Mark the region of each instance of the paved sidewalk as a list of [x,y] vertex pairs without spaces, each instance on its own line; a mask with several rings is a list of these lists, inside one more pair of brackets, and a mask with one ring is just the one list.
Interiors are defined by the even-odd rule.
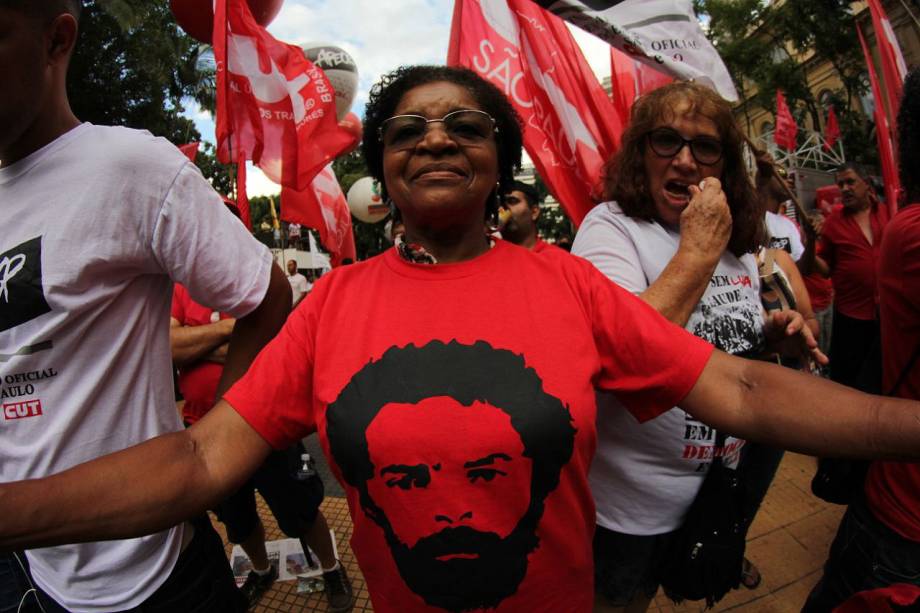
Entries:
[[[741,611],[759,613],[798,613],[808,593],[820,576],[820,571],[844,508],[824,503],[811,495],[809,487],[816,461],[810,457],[787,453],[750,532],[747,556],[759,567],[764,580],[757,590],[739,589],[729,594],[712,611]],[[364,582],[348,544],[352,528],[344,497],[327,496],[322,509],[337,536],[340,555],[351,577],[358,599],[354,612],[372,611]],[[327,611],[323,594],[297,595],[295,582],[277,582],[263,598],[257,611]],[[705,607],[699,603],[674,604],[660,593],[649,611],[656,613],[703,611]],[[284,538],[260,497],[259,508],[269,540]],[[215,521],[215,525],[220,531],[221,525]]]

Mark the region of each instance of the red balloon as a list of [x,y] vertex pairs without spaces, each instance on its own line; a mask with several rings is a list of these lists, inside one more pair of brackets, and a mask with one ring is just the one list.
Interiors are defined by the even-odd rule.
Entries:
[[[170,8],[177,22],[184,31],[194,38],[207,44],[211,44],[214,17],[212,5],[212,0],[170,0]],[[259,25],[266,26],[278,15],[284,0],[248,0],[248,4],[254,18]]]
[[353,142],[343,154],[348,153],[355,149],[361,141],[363,133],[363,127],[360,119],[354,112],[349,112],[338,124],[341,129],[350,134],[353,138]]

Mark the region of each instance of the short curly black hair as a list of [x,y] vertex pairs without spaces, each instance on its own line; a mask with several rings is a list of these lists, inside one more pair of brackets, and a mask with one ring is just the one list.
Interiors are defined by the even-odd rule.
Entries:
[[[383,197],[388,197],[383,174],[383,145],[379,136],[379,128],[385,120],[392,116],[403,95],[412,88],[434,82],[448,82],[466,88],[482,108],[495,119],[498,130],[496,137],[498,161],[499,188],[503,194],[513,183],[515,170],[520,168],[522,142],[521,119],[506,96],[495,86],[468,68],[437,65],[412,65],[401,67],[381,77],[371,90],[365,112],[362,150],[371,176],[380,183]],[[495,212],[495,197],[490,197],[487,204],[487,215]]]
[[900,158],[899,163],[899,170],[900,178],[908,203],[920,202],[920,68],[915,68],[908,75],[905,81],[898,116],[898,142]]

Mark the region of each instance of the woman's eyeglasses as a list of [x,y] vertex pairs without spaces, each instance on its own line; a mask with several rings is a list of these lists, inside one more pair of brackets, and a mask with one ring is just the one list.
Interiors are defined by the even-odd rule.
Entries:
[[430,119],[417,115],[398,115],[386,119],[378,129],[378,135],[385,147],[400,149],[413,148],[424,138],[429,123],[441,122],[449,137],[459,145],[478,145],[489,139],[493,134],[498,132],[495,121],[487,112],[470,109],[464,109],[451,112],[439,119]]
[[696,162],[702,165],[709,166],[714,165],[721,160],[723,152],[723,145],[717,138],[706,136],[699,136],[689,140],[684,138],[676,131],[670,128],[658,128],[649,132],[647,136],[648,143],[654,153],[661,157],[675,157],[685,145],[689,145],[691,153]]

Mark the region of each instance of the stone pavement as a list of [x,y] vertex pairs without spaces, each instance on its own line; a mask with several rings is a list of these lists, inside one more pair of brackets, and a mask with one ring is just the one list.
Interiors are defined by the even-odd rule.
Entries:
[[[712,611],[739,611],[759,613],[797,613],[811,588],[820,576],[820,571],[844,508],[824,503],[811,495],[809,487],[816,461],[810,457],[787,453],[750,532],[747,556],[759,567],[764,580],[757,590],[740,589],[730,593]],[[372,611],[364,582],[348,544],[352,529],[345,499],[337,496],[341,490],[327,479],[327,496],[322,508],[330,525],[336,532],[340,555],[351,577],[358,598],[355,612]],[[323,594],[297,595],[295,582],[277,582],[263,598],[256,611],[327,611]],[[673,613],[705,610],[700,603],[674,604],[660,593],[649,610],[654,613]],[[260,497],[259,508],[269,540],[284,538]]]

